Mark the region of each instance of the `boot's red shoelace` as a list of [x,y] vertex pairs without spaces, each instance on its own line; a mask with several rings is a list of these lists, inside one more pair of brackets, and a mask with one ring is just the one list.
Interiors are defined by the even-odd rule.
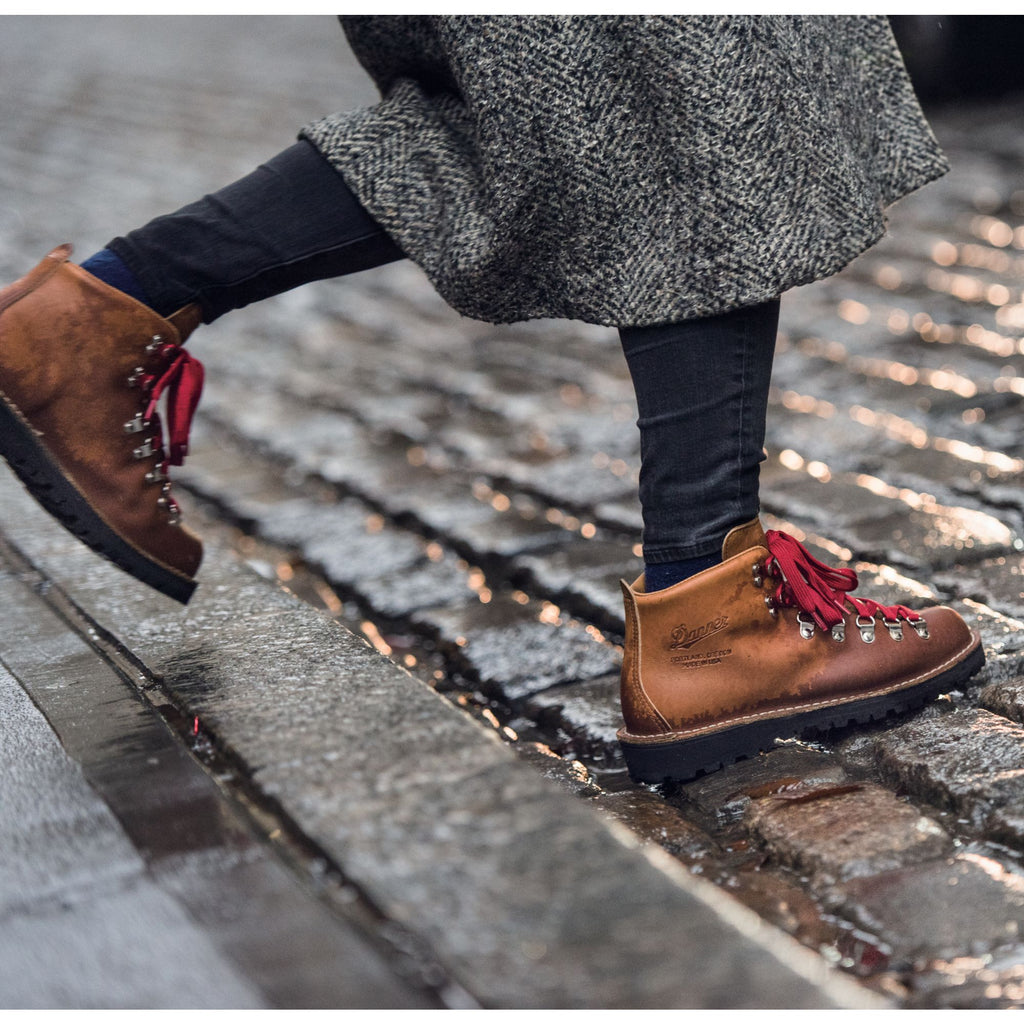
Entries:
[[200,361],[178,346],[168,345],[161,350],[161,355],[173,351],[175,356],[160,375],[144,380],[143,385],[149,392],[149,400],[144,416],[146,420],[152,419],[159,400],[166,390],[167,396],[167,417],[168,439],[164,469],[169,465],[181,466],[188,451],[191,423],[202,392],[205,371]]
[[813,557],[802,544],[786,532],[770,530],[765,533],[769,554],[764,571],[780,579],[773,597],[777,605],[797,608],[810,615],[821,629],[826,631],[843,620],[847,604],[859,615],[869,619],[881,613],[885,620],[892,621],[902,618],[912,622],[921,618],[920,614],[903,605],[884,606],[870,599],[848,596],[859,585],[856,573],[851,569],[830,567]]

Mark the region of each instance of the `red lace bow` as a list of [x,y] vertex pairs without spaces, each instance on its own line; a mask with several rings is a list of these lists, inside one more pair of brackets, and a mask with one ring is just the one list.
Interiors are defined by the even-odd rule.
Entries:
[[921,619],[920,614],[903,605],[884,606],[870,599],[847,596],[858,586],[857,574],[851,569],[830,567],[813,557],[802,544],[786,532],[770,530],[765,533],[769,555],[765,567],[766,572],[781,579],[776,588],[774,598],[777,605],[797,608],[810,615],[822,630],[828,630],[842,621],[848,604],[859,616],[870,618],[881,613],[884,619],[891,621],[901,618],[911,621]]

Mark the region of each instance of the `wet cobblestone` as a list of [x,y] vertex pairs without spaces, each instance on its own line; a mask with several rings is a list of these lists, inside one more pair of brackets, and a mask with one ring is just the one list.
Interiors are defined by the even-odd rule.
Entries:
[[[891,952],[890,966],[926,965],[928,961],[989,954],[1018,939],[1024,920],[1024,878],[987,857],[969,852],[949,858],[851,880],[833,893],[833,906],[873,935],[884,935]],[[993,906],[1001,907],[999,914],[990,913]]]
[[613,647],[598,640],[581,625],[562,622],[550,604],[551,615],[511,599],[497,598],[460,609],[431,609],[415,616],[416,624],[433,632],[440,643],[453,648],[452,659],[487,692],[511,703],[556,685],[589,680],[608,673],[618,667],[619,660]]
[[819,786],[800,784],[783,787],[756,802],[748,813],[749,827],[780,862],[812,877],[816,889],[835,882],[870,875],[938,856],[948,851],[952,843],[942,827],[880,786],[850,782]]
[[982,708],[968,708],[947,713],[921,716],[879,737],[876,748],[880,770],[891,783],[936,805],[951,810],[980,834],[1019,848],[1024,844],[1024,727]]
[[722,850],[714,839],[656,794],[639,788],[632,790],[600,794],[593,802],[603,813],[626,826],[645,843],[659,846],[692,868],[706,861],[721,860]]

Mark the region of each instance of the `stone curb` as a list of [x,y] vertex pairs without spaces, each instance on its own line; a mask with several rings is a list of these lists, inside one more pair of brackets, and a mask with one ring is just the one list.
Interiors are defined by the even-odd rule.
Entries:
[[49,522],[5,470],[0,480],[4,531],[12,545],[73,602],[182,712],[189,715],[246,769],[259,793],[313,843],[384,915],[422,939],[454,980],[487,1007],[877,1007],[885,1004],[703,880],[690,876],[664,852],[642,849],[627,830],[606,821],[522,763],[491,733],[365,643],[246,568],[226,549],[209,550],[199,592],[185,611],[109,567]]

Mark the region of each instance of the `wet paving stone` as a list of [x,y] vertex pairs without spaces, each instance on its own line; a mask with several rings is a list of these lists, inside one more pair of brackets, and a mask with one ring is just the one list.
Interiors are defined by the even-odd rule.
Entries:
[[[534,514],[528,519],[514,510],[498,511],[481,506],[482,510],[473,518],[456,513],[441,523],[435,512],[426,519],[436,529],[443,528],[445,536],[450,542],[481,562],[497,559],[512,559],[527,553],[537,553],[539,558],[546,553],[554,553],[573,539],[566,530]],[[462,491],[461,499],[465,503],[469,495]]]
[[434,632],[439,642],[448,646],[471,677],[477,679],[485,691],[508,701],[515,701],[558,684],[584,680],[607,674],[619,667],[619,656],[613,647],[599,642],[581,626],[574,628],[565,623],[555,627],[556,611],[547,617],[551,621],[539,621],[538,610],[503,597],[498,600],[461,609],[433,609],[419,613],[414,617],[416,622]]
[[958,567],[937,575],[936,582],[957,597],[968,598],[987,605],[1004,614],[1019,620],[1024,620],[1024,557],[1015,554],[988,560],[968,568]]
[[[393,486],[360,488],[359,492],[390,517],[411,527],[416,526],[433,536],[448,536],[470,548],[476,540],[486,552],[488,539],[500,550],[507,545],[515,551],[528,549],[532,543],[546,544],[551,536],[546,531],[538,542],[537,533],[525,526],[517,531],[506,522],[507,517],[473,495],[473,481],[454,473],[445,474],[442,469],[423,467],[417,471],[402,467],[396,462],[393,472],[402,479]],[[509,545],[509,533],[513,538]]]
[[578,538],[556,551],[545,555],[524,555],[516,559],[515,566],[526,571],[532,590],[550,595],[551,599],[568,606],[590,621],[621,634],[624,629],[623,602],[620,581],[624,579],[631,582],[643,571],[643,561],[633,552],[633,546],[627,539],[589,540]]
[[988,684],[1013,682],[1024,674],[1024,628],[1019,620],[1002,615],[977,602],[966,599],[962,602],[952,602],[953,606],[959,609],[966,620],[981,636],[986,655],[986,662],[980,672],[970,680],[968,688],[972,690]]
[[332,368],[318,370],[290,367],[280,391],[300,401],[305,401],[356,419],[369,431],[378,430],[397,433],[414,443],[423,443],[430,438],[435,427],[450,418],[450,398],[442,393],[426,389],[395,374],[382,373],[374,367],[362,368],[363,372]]
[[208,387],[202,416],[211,431],[225,430],[235,443],[245,443],[287,466],[293,473],[316,476],[359,494],[391,493],[400,480],[403,493],[417,473],[408,460],[408,443],[370,434],[350,417],[335,412],[320,410],[285,396],[269,394],[253,404],[242,387],[221,385]]
[[[874,478],[864,479],[852,475],[830,476],[826,482],[800,471],[788,471],[771,464],[765,479],[762,500],[767,508],[780,509],[806,523],[812,523],[835,542],[844,544],[863,559],[905,567],[917,572],[947,568],[963,561],[978,561],[1007,550],[1016,540],[1012,531],[993,516],[966,508],[941,506],[928,499],[909,494],[901,501],[899,489]],[[923,506],[912,508],[906,501]]]
[[895,786],[937,806],[951,810],[982,835],[1020,848],[1024,843],[1024,728],[1002,717],[977,707],[941,714],[923,715],[877,738],[877,763],[884,777]]
[[978,702],[981,707],[1013,722],[1024,724],[1024,679],[1019,677],[1009,681],[993,683],[985,687],[978,696]]
[[942,827],[896,796],[889,790],[876,785],[847,782],[819,784],[799,782],[754,801],[746,814],[746,823],[779,861],[814,878],[817,887],[898,868],[946,854],[952,847],[951,839]]
[[922,509],[908,508],[893,508],[887,517],[862,520],[851,525],[848,544],[864,557],[878,562],[912,567],[918,570],[940,569],[957,563],[978,560],[1006,550],[1014,541],[1015,537],[1008,527],[988,515],[961,508],[939,507],[927,508]]
[[406,620],[423,609],[440,607],[451,609],[479,603],[478,593],[470,587],[466,564],[451,554],[443,553],[435,558],[432,550],[428,558],[396,575],[365,576],[359,580],[358,595],[379,616],[387,620]]
[[727,890],[774,925],[816,951],[831,964],[842,967],[856,976],[874,981],[876,976],[888,966],[888,948],[876,937],[860,931],[848,923],[824,911],[819,901],[809,895],[802,880],[753,866],[729,875],[722,883]]
[[533,694],[524,700],[523,709],[549,732],[564,738],[570,748],[580,754],[599,761],[611,762],[622,761],[615,733],[622,725],[619,703],[620,674],[617,672],[579,682],[571,682]]
[[[803,456],[798,460],[789,460],[790,465],[783,465],[776,454],[762,464],[761,473],[762,500],[768,507],[777,506],[786,510],[787,514],[827,530],[832,535],[858,521],[887,516],[892,513],[893,503],[891,499],[842,480],[836,481],[829,475],[827,481],[814,477],[806,471]],[[824,470],[813,467],[820,474]],[[789,468],[795,464],[801,468]]]
[[846,784],[849,780],[844,770],[831,754],[797,743],[782,745],[768,753],[744,760],[680,787],[677,798],[696,811],[713,829],[741,822],[755,801],[793,787],[813,788]]
[[929,973],[915,977],[913,990],[908,995],[905,1004],[908,1009],[938,1009],[1017,1008],[1024,1006],[1024,946],[1012,945],[978,956],[965,956],[931,962]]
[[704,862],[719,859],[722,853],[718,843],[655,793],[638,788],[627,791],[607,793],[595,797],[592,802],[602,813],[628,827],[643,843],[659,846],[691,868],[698,867]]
[[554,504],[577,510],[608,502],[626,499],[634,495],[637,486],[634,482],[595,468],[592,454],[580,454],[539,466],[521,462],[504,462],[493,468],[499,479],[522,489],[528,493],[542,495]]
[[366,577],[385,573],[402,574],[426,558],[424,541],[415,534],[385,527],[380,517],[360,503],[351,501],[314,505],[301,499],[269,508],[260,524],[260,535],[271,543],[299,550],[308,562],[319,569],[329,580],[351,587]]
[[611,530],[619,530],[635,540],[640,537],[643,525],[641,508],[635,493],[615,501],[597,503],[594,508],[594,522],[599,526],[605,527]]
[[973,853],[967,853],[865,877],[852,879],[835,888],[830,900],[832,907],[876,935],[884,935],[893,952],[893,957],[907,963],[964,956],[977,956],[1012,941],[1018,941],[1024,927],[1024,879],[991,858]]

